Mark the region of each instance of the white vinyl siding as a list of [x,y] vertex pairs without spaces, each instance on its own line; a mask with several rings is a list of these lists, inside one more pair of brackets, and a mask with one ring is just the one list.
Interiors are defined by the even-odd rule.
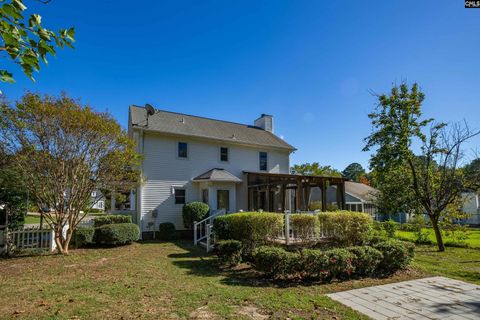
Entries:
[[[162,136],[158,134],[144,134],[144,158],[142,167],[145,180],[141,187],[141,227],[145,232],[148,222],[155,222],[156,228],[160,222],[173,222],[178,229],[184,229],[181,212],[181,205],[175,205],[175,198],[172,188],[181,188],[185,189],[187,203],[193,201],[201,201],[202,199],[198,184],[192,183],[192,179],[201,174],[216,167],[221,167],[243,180],[243,171],[258,172],[260,148],[233,145],[228,145],[229,162],[219,162],[219,150],[222,145],[214,142],[206,142],[198,140],[181,139],[188,144],[188,162],[178,158],[176,153],[171,152],[177,149],[178,138]],[[268,173],[289,173],[289,151],[278,151],[273,149],[268,151]],[[246,197],[243,184],[238,184],[233,187],[236,192],[231,192],[230,207],[231,211],[247,210]],[[155,219],[151,212],[156,208],[158,213]]]

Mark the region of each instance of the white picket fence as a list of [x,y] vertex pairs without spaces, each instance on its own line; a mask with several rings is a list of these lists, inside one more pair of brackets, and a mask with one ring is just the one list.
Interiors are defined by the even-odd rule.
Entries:
[[[54,231],[50,229],[24,229],[20,230],[7,231],[8,233],[4,230],[0,231],[0,235],[2,238],[2,243],[5,247],[7,236],[16,250],[33,249],[39,249],[52,252],[56,250],[56,246],[55,237]],[[63,227],[63,235],[65,238],[68,226]]]

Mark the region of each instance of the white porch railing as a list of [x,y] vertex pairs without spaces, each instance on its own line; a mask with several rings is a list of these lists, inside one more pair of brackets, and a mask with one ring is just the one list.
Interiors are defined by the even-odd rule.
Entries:
[[224,209],[218,210],[212,212],[210,216],[200,221],[194,223],[193,229],[194,233],[194,245],[201,244],[206,247],[207,252],[210,252],[213,247],[213,236],[212,234],[213,222],[215,218],[226,213]]

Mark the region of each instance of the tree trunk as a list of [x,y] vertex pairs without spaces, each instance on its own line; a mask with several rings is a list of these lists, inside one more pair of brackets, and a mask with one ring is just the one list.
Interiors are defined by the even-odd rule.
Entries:
[[434,217],[433,215],[429,215],[435,234],[438,247],[438,249],[440,252],[444,252],[445,251],[445,247],[443,241],[442,235],[438,224],[438,217]]
[[64,239],[63,244],[63,254],[68,254],[69,252],[69,244],[71,240],[73,234],[73,230],[69,227],[67,230],[66,235],[66,239]]

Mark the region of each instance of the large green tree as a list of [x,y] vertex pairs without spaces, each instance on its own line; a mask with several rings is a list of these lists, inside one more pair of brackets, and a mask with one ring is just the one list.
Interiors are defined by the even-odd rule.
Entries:
[[[370,160],[371,169],[380,175],[378,189],[382,192],[389,192],[393,180],[386,184],[390,177],[399,176],[399,170],[409,176],[400,179],[398,183],[405,183],[408,189],[408,195],[413,194],[410,206],[428,215],[435,233],[439,251],[444,251],[444,246],[439,224],[440,218],[446,214],[449,206],[458,203],[466,184],[464,176],[460,168],[463,152],[462,147],[463,143],[478,133],[470,130],[466,124],[455,124],[449,127],[443,123],[434,124],[432,119],[423,119],[421,107],[425,97],[416,83],[409,88],[405,82],[399,86],[394,86],[389,94],[378,95],[378,108],[368,116],[372,119],[373,132],[366,140],[364,151],[375,150]],[[421,147],[414,153],[414,142]]]
[[[139,182],[139,157],[136,153],[133,141],[110,114],[95,111],[87,106],[82,106],[79,102],[64,95],[56,97],[27,93],[13,106],[4,103],[0,109],[0,144],[14,160],[15,167],[22,174],[31,197],[38,207],[52,209],[45,216],[47,222],[55,232],[55,239],[59,253],[66,254],[73,232],[86,214],[83,210],[91,203],[91,195],[94,190],[102,189],[119,190],[129,190]],[[61,234],[66,226],[66,238]]]
[[350,163],[342,172],[342,176],[345,178],[355,182],[360,182],[360,178],[366,174],[366,172],[362,165],[358,163]]
[[465,175],[467,182],[467,187],[472,190],[479,192],[480,192],[480,158],[476,158],[466,165],[464,169]]
[[6,224],[9,229],[16,229],[20,227],[24,224],[25,217],[28,205],[28,191],[24,180],[19,171],[15,169],[11,162],[11,157],[8,157],[3,154],[0,154],[0,225]]
[[[41,60],[47,63],[47,55],[55,56],[56,52],[56,47],[62,48],[66,46],[73,48],[74,36],[74,28],[61,29],[57,32],[52,31],[43,27],[42,22],[42,17],[35,13],[25,16],[26,7],[23,0],[0,0],[0,51],[6,52],[5,58],[18,64],[26,75],[33,80],[33,71],[39,71]],[[9,71],[4,69],[0,69],[0,81],[7,82],[14,82],[13,74]]]
[[291,173],[293,174],[306,175],[325,176],[334,177],[340,177],[342,176],[340,172],[330,166],[321,166],[318,162],[315,162],[311,163],[307,163],[298,165],[294,165],[291,169]]

